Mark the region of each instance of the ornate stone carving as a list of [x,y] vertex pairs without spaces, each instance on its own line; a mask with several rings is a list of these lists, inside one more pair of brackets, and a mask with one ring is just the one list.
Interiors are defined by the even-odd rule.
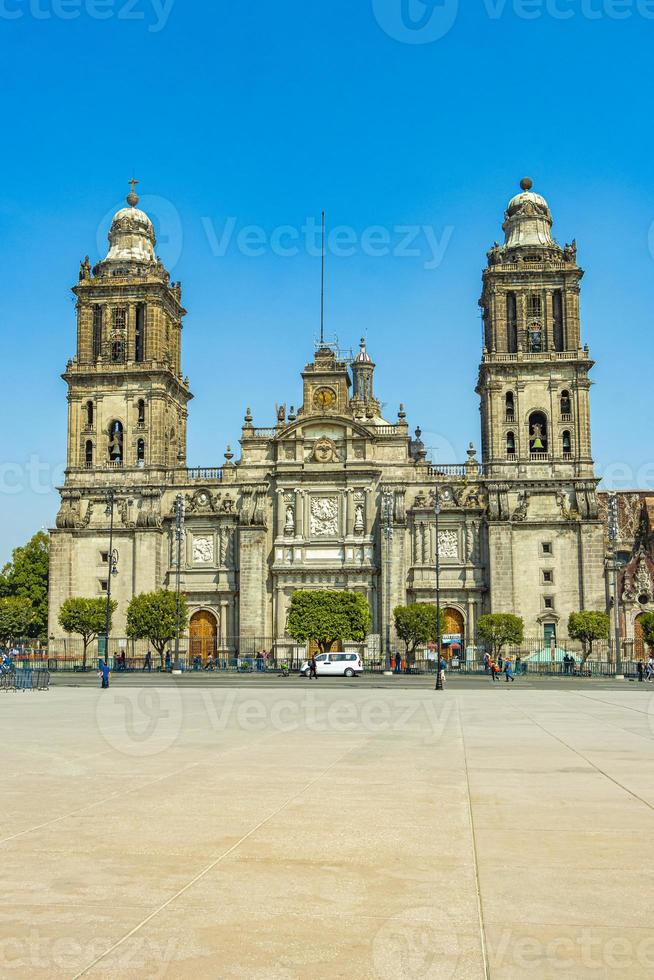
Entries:
[[212,537],[196,537],[193,539],[192,556],[193,564],[212,564],[214,560],[214,542]]
[[518,507],[513,511],[512,520],[518,522],[523,522],[526,520],[528,512],[529,496],[529,492],[525,491],[518,495]]
[[451,529],[439,530],[439,555],[440,559],[459,559],[459,536],[458,531]]
[[336,497],[313,497],[311,501],[310,514],[310,524],[311,536],[316,537],[337,536],[338,532],[338,501]]
[[329,463],[338,462],[338,456],[335,444],[332,440],[326,437],[322,437],[316,440],[313,450],[313,461],[320,463]]

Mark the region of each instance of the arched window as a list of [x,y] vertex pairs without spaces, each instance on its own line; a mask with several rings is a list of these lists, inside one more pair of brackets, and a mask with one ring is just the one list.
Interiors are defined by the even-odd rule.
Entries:
[[144,465],[145,461],[145,443],[144,439],[139,439],[137,443],[137,463],[140,465]]
[[543,348],[542,305],[542,301],[540,296],[536,294],[529,294],[527,303],[528,319],[529,351],[536,353],[542,352]]
[[563,303],[562,291],[557,289],[553,295],[552,299],[553,305],[553,332],[554,346],[556,351],[564,351],[564,345]]
[[507,327],[507,348],[509,353],[516,353],[518,348],[517,304],[516,295],[513,291],[507,294],[507,307],[506,311]]
[[514,396],[513,392],[506,392],[505,402],[506,420],[507,421],[511,422],[515,420],[515,405]]
[[86,404],[85,408],[86,414],[86,426],[88,429],[92,429],[94,424],[94,406],[93,401],[89,400]]
[[109,461],[117,465],[121,465],[123,461],[123,428],[122,423],[116,420],[111,423],[109,429],[108,451]]
[[507,457],[511,457],[515,455],[516,451],[515,432],[509,431],[506,436],[506,449]]
[[572,406],[570,393],[567,389],[561,392],[560,401],[560,410],[562,418],[566,419],[571,417],[572,410]]
[[540,412],[533,412],[529,418],[529,439],[530,451],[532,455],[546,454],[548,451],[548,430],[547,419],[544,413]]
[[562,450],[564,455],[572,455],[572,442],[571,435],[570,431],[567,430],[562,433]]
[[93,466],[94,449],[93,442],[89,440],[85,445],[85,463],[88,469]]
[[142,427],[145,423],[145,402],[142,398],[138,402],[138,424]]

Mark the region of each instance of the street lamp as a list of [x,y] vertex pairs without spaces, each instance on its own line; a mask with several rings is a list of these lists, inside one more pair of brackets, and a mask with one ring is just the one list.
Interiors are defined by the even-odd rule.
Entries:
[[614,656],[616,677],[622,674],[621,653],[622,644],[618,577],[619,565],[617,550],[619,534],[618,499],[616,493],[610,493],[608,501],[608,531],[610,546],[610,552],[607,564],[607,569],[611,574],[611,587],[613,594],[614,631]]
[[182,495],[178,494],[175,500],[175,527],[176,549],[176,625],[175,648],[173,671],[177,673],[181,671],[179,655],[180,641],[180,606],[181,600],[180,596],[181,582],[181,549],[184,527],[184,499]]
[[435,533],[436,537],[435,548],[436,592],[437,634],[437,668],[435,690],[443,690],[443,679],[441,665],[442,631],[441,618],[440,579],[440,539],[439,526],[441,510],[440,497],[437,490],[435,496],[434,510],[436,522]]
[[393,493],[387,490],[383,496],[383,511],[384,525],[383,530],[385,539],[386,593],[386,647],[387,669],[391,664],[391,583],[392,561],[392,550],[393,528],[392,524],[393,514]]
[[118,552],[113,546],[114,515],[115,491],[111,487],[107,492],[105,513],[110,519],[110,531],[108,557],[108,566],[107,589],[105,613],[105,639],[104,662],[108,665],[108,649],[111,620],[111,597],[112,577],[118,574]]

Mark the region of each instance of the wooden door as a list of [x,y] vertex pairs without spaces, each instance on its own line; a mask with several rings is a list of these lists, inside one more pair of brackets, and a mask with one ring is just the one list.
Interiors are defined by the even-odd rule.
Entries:
[[205,610],[201,610],[191,617],[189,629],[190,647],[190,656],[191,664],[195,656],[200,656],[203,664],[210,654],[215,656],[217,648],[217,622],[213,614]]

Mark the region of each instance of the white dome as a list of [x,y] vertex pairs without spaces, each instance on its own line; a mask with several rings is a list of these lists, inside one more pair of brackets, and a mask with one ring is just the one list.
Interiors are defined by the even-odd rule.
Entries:
[[552,216],[547,202],[544,197],[532,191],[533,183],[530,178],[524,178],[521,182],[522,192],[511,199],[506,210],[503,228],[505,232],[505,245],[509,247],[524,246],[557,246],[552,236],[551,231],[553,224]]
[[127,199],[130,206],[119,210],[114,216],[108,237],[110,245],[109,250],[103,262],[113,262],[122,264],[134,262],[139,263],[151,263],[156,261],[155,250],[156,239],[153,225],[146,213],[136,207],[139,198],[133,191]]

